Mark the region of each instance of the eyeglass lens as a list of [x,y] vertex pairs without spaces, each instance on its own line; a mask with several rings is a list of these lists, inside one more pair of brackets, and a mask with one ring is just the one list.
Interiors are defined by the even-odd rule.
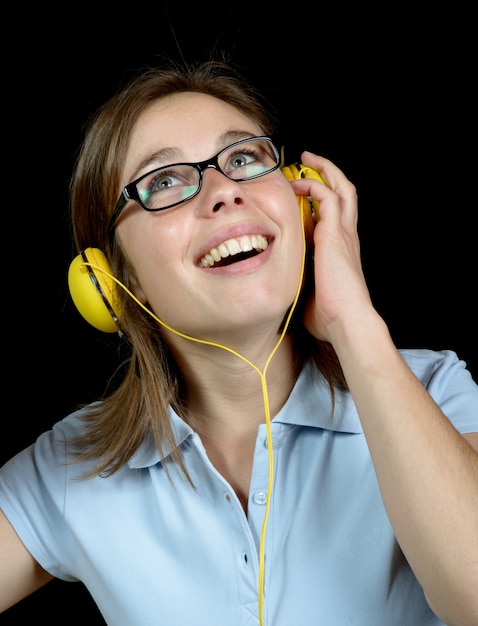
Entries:
[[160,210],[185,201],[193,196],[198,192],[201,182],[201,170],[210,165],[217,165],[221,172],[229,178],[236,181],[244,181],[264,175],[277,167],[279,156],[270,140],[253,138],[252,139],[235,143],[223,150],[214,158],[209,161],[199,165],[189,164],[178,164],[162,167],[149,173],[138,181],[136,185],[139,197],[148,210]]

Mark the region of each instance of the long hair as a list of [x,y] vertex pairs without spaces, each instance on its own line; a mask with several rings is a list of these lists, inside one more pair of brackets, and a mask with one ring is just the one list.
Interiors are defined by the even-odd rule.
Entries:
[[[101,107],[90,121],[73,173],[70,186],[71,215],[75,244],[79,252],[90,245],[104,251],[114,274],[128,289],[134,290],[136,279],[120,248],[110,233],[110,218],[117,199],[122,167],[132,129],[140,114],[155,100],[179,92],[198,92],[214,96],[234,106],[256,123],[265,135],[275,136],[276,120],[273,108],[237,69],[223,61],[210,61],[182,66],[172,61],[160,67],[148,68],[136,76]],[[181,415],[181,376],[157,323],[140,308],[124,291],[120,289],[121,322],[128,336],[129,354],[121,382],[107,397],[91,406],[82,436],[75,439],[76,459],[91,461],[93,469],[85,476],[113,474],[128,461],[150,432],[161,455],[165,454],[182,469],[189,480],[180,451],[175,444],[170,422],[169,405]],[[328,383],[332,394],[335,387],[345,387],[345,381],[336,355],[330,344],[313,339],[302,326],[297,314],[291,327],[301,360],[311,358]]]

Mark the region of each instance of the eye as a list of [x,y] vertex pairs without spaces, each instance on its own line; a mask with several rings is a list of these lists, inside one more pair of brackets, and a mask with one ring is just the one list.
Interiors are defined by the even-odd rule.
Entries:
[[161,207],[165,204],[171,204],[184,199],[194,194],[197,189],[199,181],[197,170],[189,165],[179,164],[180,165],[170,166],[152,171],[141,179],[137,185],[138,192],[142,201],[147,208],[156,208]]
[[233,170],[238,169],[247,165],[252,162],[257,158],[256,154],[252,152],[242,151],[231,155],[229,159],[229,163],[228,172],[232,172]]
[[152,198],[157,194],[167,190],[181,183],[178,180],[171,176],[166,175],[164,173],[150,178],[145,186],[141,186],[138,190],[142,201],[148,206],[152,201]]
[[170,177],[162,176],[163,177],[159,177],[154,181],[156,189],[160,189],[168,187],[173,185],[175,180]]
[[252,160],[252,157],[246,153],[242,153],[240,154],[236,154],[231,157],[230,162],[231,168],[234,169],[241,167],[245,165]]
[[225,152],[224,157],[226,158],[224,172],[230,178],[236,180],[245,180],[259,176],[274,168],[276,164],[276,158],[271,154],[269,144],[263,141],[252,140],[243,145],[231,146],[230,150]]
[[160,192],[169,188],[180,185],[187,185],[191,182],[187,180],[180,174],[182,173],[173,169],[172,170],[160,171],[150,178],[148,182],[148,189],[151,193]]

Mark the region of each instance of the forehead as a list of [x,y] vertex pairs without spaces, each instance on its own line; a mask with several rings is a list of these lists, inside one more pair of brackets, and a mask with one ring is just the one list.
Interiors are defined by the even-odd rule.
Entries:
[[221,137],[229,132],[234,131],[255,135],[263,134],[257,123],[241,111],[228,103],[207,94],[192,92],[182,92],[163,97],[151,103],[139,116],[132,130],[126,158],[125,169],[134,165],[132,161],[140,161],[159,150],[171,148],[189,160],[202,160],[222,148]]

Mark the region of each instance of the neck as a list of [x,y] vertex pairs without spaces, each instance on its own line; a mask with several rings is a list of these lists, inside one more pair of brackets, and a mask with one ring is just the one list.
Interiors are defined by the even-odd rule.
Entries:
[[264,386],[266,387],[271,419],[276,415],[287,399],[298,375],[299,365],[293,347],[293,342],[291,336],[286,336],[268,362],[270,355],[275,348],[275,344],[266,351],[257,351],[248,359],[253,366],[236,355],[213,346],[202,346],[200,350],[195,349],[180,358],[181,371],[185,382],[183,401],[186,408],[186,420],[200,433],[219,432],[224,428],[230,434],[235,433],[241,436],[248,432],[257,432],[258,425],[265,422]]
[[234,354],[213,346],[194,346],[191,351],[181,353],[180,363],[184,384],[183,403],[184,410],[183,417],[199,435],[211,462],[233,488],[246,511],[254,450],[259,425],[274,417],[286,402],[297,378],[300,364],[294,349],[292,336],[286,335],[278,346],[278,339],[264,350],[257,348],[247,356],[253,366]]

